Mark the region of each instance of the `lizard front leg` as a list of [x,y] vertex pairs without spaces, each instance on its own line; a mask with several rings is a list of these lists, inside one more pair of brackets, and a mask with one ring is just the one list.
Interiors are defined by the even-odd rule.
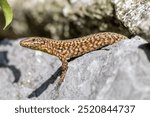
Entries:
[[62,51],[64,52],[59,53],[57,57],[59,58],[62,63],[61,69],[61,73],[60,78],[58,82],[59,87],[60,86],[64,80],[66,73],[68,69],[68,65],[67,56],[68,55],[66,51]]
[[58,85],[61,85],[64,80],[66,73],[68,69],[68,64],[67,60],[61,60],[62,64],[61,69],[62,70],[59,81],[58,80]]

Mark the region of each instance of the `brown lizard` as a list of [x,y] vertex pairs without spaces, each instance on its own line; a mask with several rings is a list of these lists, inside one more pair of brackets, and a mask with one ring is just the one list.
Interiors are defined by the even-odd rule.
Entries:
[[60,85],[63,81],[68,68],[68,63],[67,61],[72,58],[77,57],[84,54],[101,48],[105,46],[110,45],[119,41],[123,39],[128,38],[120,34],[108,32],[102,32],[104,33],[99,33],[86,36],[73,39],[63,40],[56,40],[47,38],[39,37],[30,37],[26,39],[21,41],[20,44],[21,46],[29,48],[36,50],[39,50],[55,56],[59,58],[62,63],[62,72],[60,76],[60,78],[58,84]]

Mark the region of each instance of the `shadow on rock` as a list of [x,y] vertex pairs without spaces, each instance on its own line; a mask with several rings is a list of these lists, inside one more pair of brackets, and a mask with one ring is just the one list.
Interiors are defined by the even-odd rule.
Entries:
[[145,43],[147,44],[143,44],[138,47],[143,50],[145,51],[143,52],[145,52],[148,59],[150,62],[150,43]]
[[[61,67],[59,67],[55,73],[47,80],[38,88],[31,93],[28,97],[29,98],[37,97],[41,95],[48,87],[49,85],[54,83],[58,76],[60,76],[61,72]],[[60,86],[61,85],[56,85],[55,89],[58,90]],[[69,62],[77,58],[78,57],[75,57],[69,60],[67,61]]]
[[13,74],[15,79],[14,80],[13,82],[15,83],[19,81],[21,74],[20,70],[18,69],[13,65],[8,65],[9,61],[7,57],[7,53],[9,53],[7,51],[3,51],[1,52],[0,53],[0,68],[7,68],[11,70]]
[[12,42],[11,44],[10,41],[4,39],[0,39],[0,45],[8,45],[12,46]]
[[49,84],[53,84],[59,75],[60,75],[61,71],[61,67],[59,67],[55,73],[47,80],[38,88],[31,93],[28,97],[29,98],[38,97],[39,96],[48,88]]

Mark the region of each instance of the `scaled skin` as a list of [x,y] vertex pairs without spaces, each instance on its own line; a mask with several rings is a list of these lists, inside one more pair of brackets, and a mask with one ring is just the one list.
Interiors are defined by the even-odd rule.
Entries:
[[47,53],[58,57],[62,63],[62,71],[59,82],[58,84],[59,84],[60,86],[63,81],[68,68],[68,64],[67,60],[71,59],[71,58],[80,56],[84,54],[101,48],[105,46],[110,45],[119,41],[123,39],[124,39],[128,38],[120,34],[108,32],[103,32],[105,33],[99,33],[86,36],[73,39],[65,40],[56,40],[47,38],[39,37],[30,37],[23,40],[20,43],[21,46],[36,50],[39,50]]

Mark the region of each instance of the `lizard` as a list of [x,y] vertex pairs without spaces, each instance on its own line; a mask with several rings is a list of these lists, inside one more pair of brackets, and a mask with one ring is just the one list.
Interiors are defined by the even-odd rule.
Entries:
[[24,47],[29,48],[35,50],[39,50],[55,56],[58,57],[62,64],[61,69],[62,67],[62,70],[58,83],[60,86],[64,80],[66,73],[68,69],[68,60],[72,58],[80,56],[84,54],[95,50],[100,49],[105,46],[107,46],[117,42],[123,39],[126,39],[127,37],[123,35],[111,32],[100,32],[102,33],[98,33],[85,36],[77,38],[65,40],[58,40],[42,37],[29,37],[20,41],[20,45]]

